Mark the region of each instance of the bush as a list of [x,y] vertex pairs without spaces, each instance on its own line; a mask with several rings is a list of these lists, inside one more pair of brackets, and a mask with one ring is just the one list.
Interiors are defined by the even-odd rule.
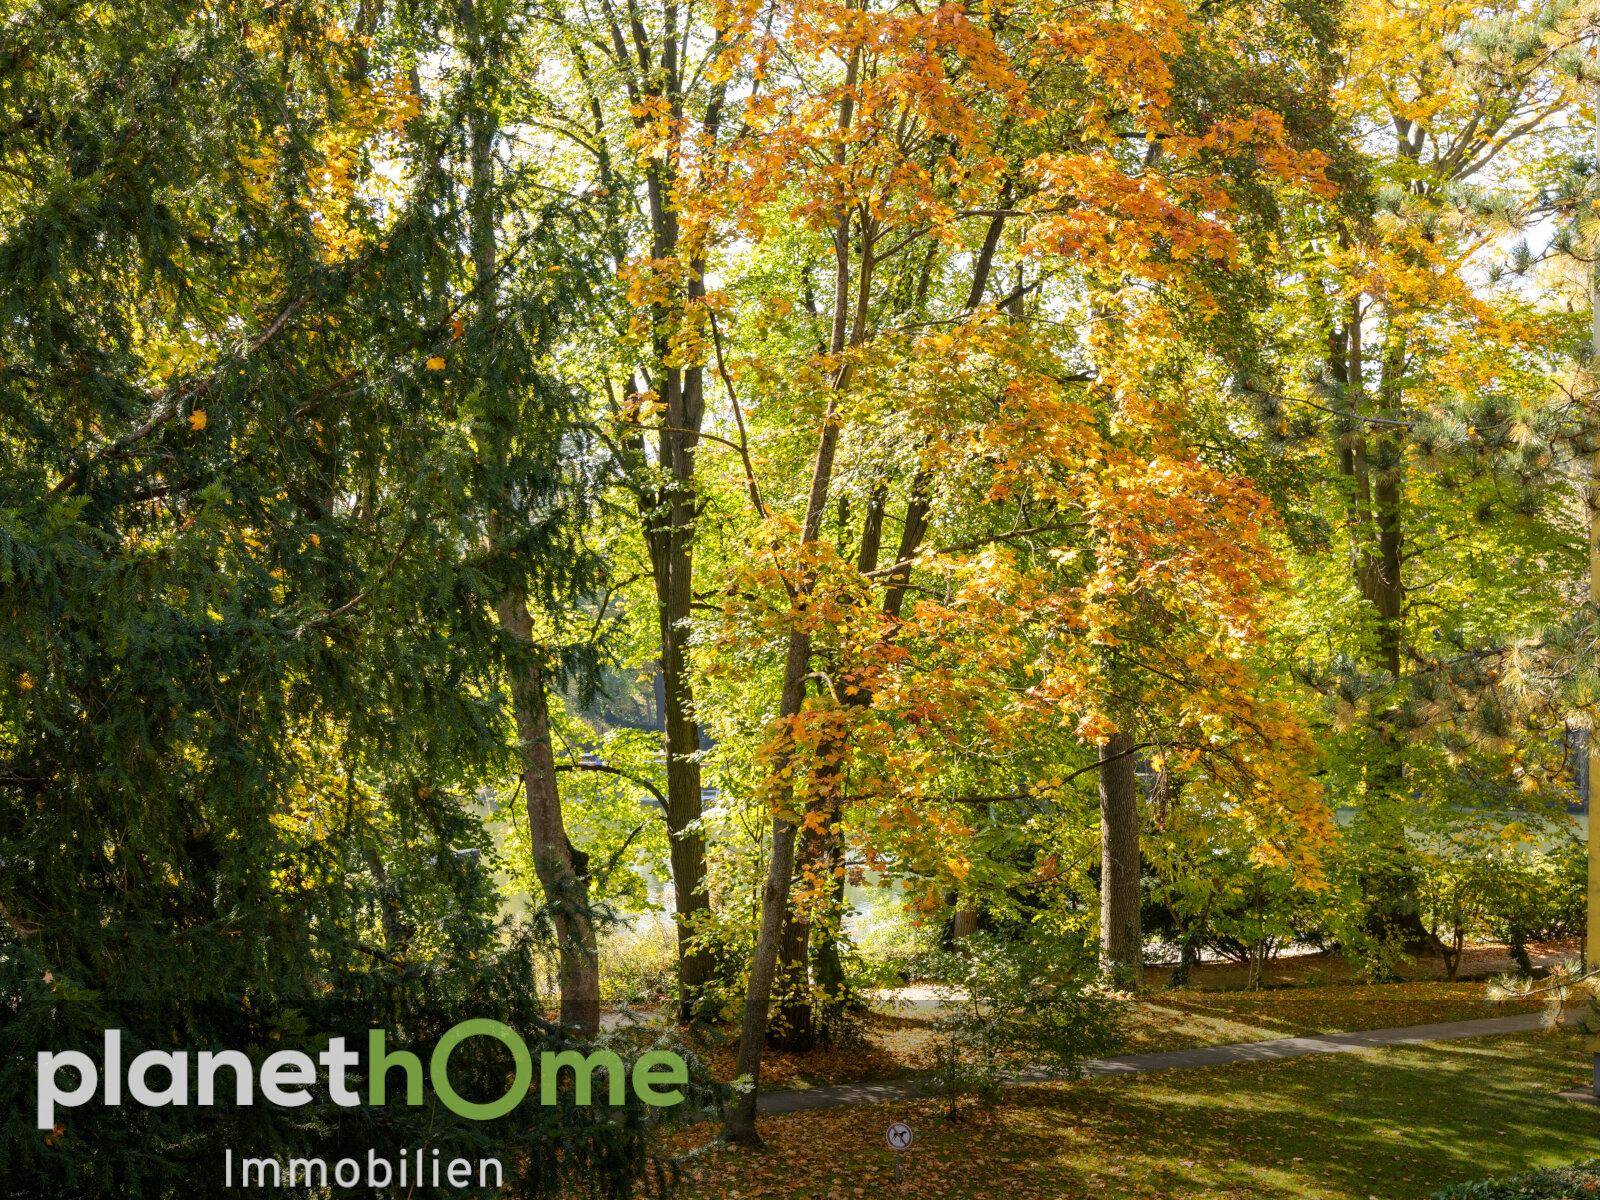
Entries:
[[1582,934],[1587,863],[1585,845],[1574,836],[1514,823],[1506,825],[1470,826],[1421,843],[1416,856],[1420,867],[1418,893],[1424,923],[1440,942],[1448,977],[1454,979],[1464,946],[1469,938],[1486,938],[1506,944],[1520,971],[1531,975],[1533,968],[1528,943]]
[[940,981],[941,1014],[934,1023],[937,1034],[934,1049],[938,1088],[952,1115],[963,1094],[994,1100],[1007,1072],[1028,1065],[1045,1065],[1069,1075],[1075,1073],[1086,1057],[1111,1049],[1117,1041],[1117,1004],[1100,983],[1093,963],[1064,954],[1059,943],[1047,943],[1042,939],[1005,940],[979,932],[962,940],[955,950],[935,952],[927,961],[927,975]]
[[632,923],[615,926],[603,935],[599,951],[600,985],[603,1004],[612,1005],[657,1007],[674,1003],[676,987],[677,939],[676,928],[671,918],[650,916]]
[[1451,1186],[1435,1193],[1433,1200],[1588,1200],[1600,1190],[1600,1158],[1565,1167],[1535,1171],[1489,1180],[1475,1181]]
[[858,987],[896,987],[912,982],[929,964],[931,955],[937,953],[941,931],[935,923],[915,919],[896,894],[884,892],[863,912],[853,931],[854,959],[860,968],[856,981]]

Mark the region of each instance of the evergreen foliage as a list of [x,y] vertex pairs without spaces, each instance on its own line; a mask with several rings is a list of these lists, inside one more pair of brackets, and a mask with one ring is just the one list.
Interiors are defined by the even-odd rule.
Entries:
[[[499,671],[508,653],[487,610],[495,589],[514,577],[557,619],[591,570],[575,525],[586,489],[570,393],[541,361],[589,268],[545,213],[532,213],[503,266],[501,321],[464,329],[466,209],[456,173],[465,155],[464,84],[444,80],[438,110],[425,111],[410,83],[425,47],[348,37],[321,3],[42,5],[8,30],[0,67],[0,643],[0,1096],[7,1195],[175,1197],[216,1174],[224,1146],[253,1156],[425,1145],[493,1150],[520,1195],[549,1194],[561,1180],[604,1194],[625,1193],[643,1155],[644,1111],[526,1107],[482,1128],[430,1108],[80,1108],[43,1138],[31,1125],[35,1050],[98,1046],[103,1028],[123,1029],[128,1049],[303,1048],[385,1027],[391,1044],[422,1049],[459,1019],[496,1016],[540,1046],[562,1045],[538,1002],[535,928],[501,922],[496,849],[485,836],[480,790],[514,778]],[[486,541],[487,496],[510,495],[515,536]],[[477,451],[491,424],[510,448],[490,464]],[[493,1094],[496,1066],[488,1055],[475,1072]]]

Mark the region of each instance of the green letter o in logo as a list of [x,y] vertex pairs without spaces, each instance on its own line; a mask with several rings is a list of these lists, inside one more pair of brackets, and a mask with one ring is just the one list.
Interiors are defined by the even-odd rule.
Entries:
[[[503,1023],[495,1020],[479,1018],[465,1021],[453,1026],[438,1043],[430,1060],[430,1072],[434,1088],[447,1108],[458,1115],[477,1120],[490,1120],[507,1114],[519,1104],[529,1091],[532,1080],[532,1059],[526,1044],[519,1034]],[[462,1098],[451,1086],[448,1075],[448,1059],[455,1047],[469,1037],[486,1036],[496,1038],[511,1051],[515,1065],[515,1076],[509,1089],[501,1098],[493,1102],[477,1103]]]

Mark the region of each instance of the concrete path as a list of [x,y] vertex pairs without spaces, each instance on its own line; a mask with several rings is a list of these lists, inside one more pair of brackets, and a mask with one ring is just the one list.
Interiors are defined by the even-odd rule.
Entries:
[[[1122,1056],[1092,1060],[1084,1064],[1085,1076],[1116,1076],[1248,1062],[1270,1061],[1391,1046],[1445,1041],[1530,1031],[1540,1027],[1541,1014],[1537,1013],[1357,1032],[1265,1040],[1256,1042]],[[763,1093],[758,1099],[759,1112],[773,1114],[910,1099],[929,1094],[932,1089],[926,1081],[913,1079],[893,1082],[838,1085]],[[1062,1078],[1059,1072],[1033,1068],[1008,1079],[1008,1085],[1035,1083]]]

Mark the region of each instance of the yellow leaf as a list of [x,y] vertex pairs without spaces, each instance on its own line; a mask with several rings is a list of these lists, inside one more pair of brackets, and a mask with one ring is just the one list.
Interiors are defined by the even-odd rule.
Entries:
[[207,415],[205,410],[201,409],[194,409],[188,417],[188,423],[192,431],[200,431],[206,428],[207,422]]
[[435,355],[427,359],[426,364],[426,368],[430,371],[443,371],[446,367],[446,362],[443,357]]

